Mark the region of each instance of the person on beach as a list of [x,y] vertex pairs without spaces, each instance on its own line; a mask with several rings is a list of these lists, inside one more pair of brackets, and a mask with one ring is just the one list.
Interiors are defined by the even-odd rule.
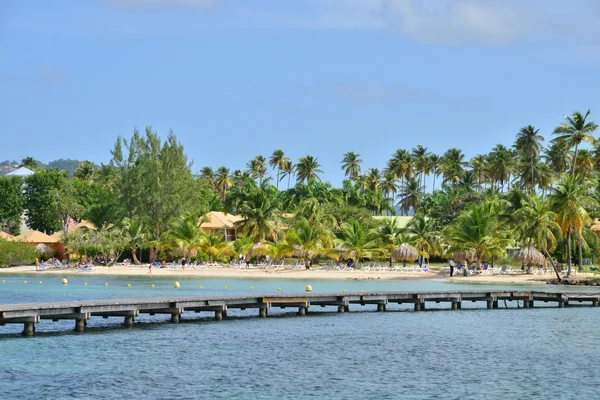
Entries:
[[149,266],[149,270],[148,274],[151,275],[152,275],[152,263],[150,263]]
[[164,259],[161,264],[161,267],[159,268],[168,268],[166,264],[166,262]]
[[450,277],[452,277],[453,276],[455,264],[453,259],[450,259],[449,261],[450,273]]
[[40,267],[39,259],[36,258],[35,262],[36,270],[37,271],[39,271],[39,265]]
[[185,269],[186,261],[185,257],[182,257],[181,263],[183,271]]

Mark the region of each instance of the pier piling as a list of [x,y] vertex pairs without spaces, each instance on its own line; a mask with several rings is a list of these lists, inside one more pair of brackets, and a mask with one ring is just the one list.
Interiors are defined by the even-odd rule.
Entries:
[[84,332],[85,328],[85,319],[81,319],[81,318],[75,320],[75,332],[82,333]]
[[263,307],[259,308],[259,317],[262,318],[266,318],[267,316],[267,309],[266,307]]

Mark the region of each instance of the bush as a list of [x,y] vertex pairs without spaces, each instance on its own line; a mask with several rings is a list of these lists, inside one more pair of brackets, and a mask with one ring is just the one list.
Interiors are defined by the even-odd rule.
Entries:
[[30,264],[34,262],[38,256],[38,253],[35,247],[27,244],[0,239],[0,267],[4,267],[14,265]]

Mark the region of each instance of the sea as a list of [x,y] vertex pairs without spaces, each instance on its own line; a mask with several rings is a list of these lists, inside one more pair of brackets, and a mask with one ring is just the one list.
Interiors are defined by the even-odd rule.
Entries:
[[[521,302],[500,302],[500,310],[486,310],[484,304],[464,304],[462,310],[451,311],[448,304],[429,304],[426,312],[415,312],[407,305],[389,305],[386,313],[374,313],[376,306],[351,306],[350,313],[337,313],[335,307],[312,309],[306,317],[296,316],[296,309],[271,309],[267,319],[258,319],[256,310],[230,310],[224,321],[215,321],[212,313],[184,314],[180,324],[170,324],[166,315],[140,316],[130,330],[122,327],[123,318],[90,318],[84,334],[74,333],[74,321],[53,322],[45,320],[36,325],[36,337],[21,337],[21,324],[0,326],[0,399],[600,399],[600,307],[570,307],[561,309],[538,304],[532,309],[524,309]],[[315,292],[485,289],[546,290],[566,290],[555,286],[512,286],[451,283],[441,280],[280,280],[187,278],[67,276],[68,284],[63,286],[61,277],[40,275],[36,276],[0,276],[0,304],[124,298],[243,294],[303,293],[309,284]],[[599,289],[575,287],[568,291],[595,291]],[[180,289],[174,288],[174,281],[180,282]]]

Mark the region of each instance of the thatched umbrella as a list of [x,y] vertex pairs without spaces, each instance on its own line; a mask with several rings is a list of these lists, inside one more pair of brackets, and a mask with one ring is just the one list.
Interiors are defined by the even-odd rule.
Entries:
[[413,261],[417,260],[419,256],[419,252],[414,247],[407,243],[403,243],[392,252],[392,257],[403,262],[403,266],[406,266],[406,261]]
[[36,245],[36,250],[41,257],[48,258],[51,256],[52,256],[52,250],[46,244],[40,243]]
[[268,248],[266,244],[261,242],[258,242],[253,245],[250,249],[248,253],[248,257],[250,257],[264,255],[268,254]]
[[470,249],[465,251],[453,253],[452,255],[452,259],[456,261],[462,262],[466,262],[469,267],[472,262],[477,260],[477,255],[475,250],[474,249]]
[[518,250],[515,257],[523,263],[529,266],[533,264],[543,264],[545,260],[544,255],[539,251],[533,247],[526,247]]

